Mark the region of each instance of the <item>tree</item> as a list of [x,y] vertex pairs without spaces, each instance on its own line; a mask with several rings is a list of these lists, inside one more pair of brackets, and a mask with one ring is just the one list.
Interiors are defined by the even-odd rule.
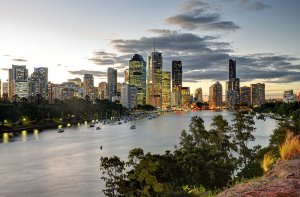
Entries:
[[111,197],[122,196],[124,187],[123,187],[125,175],[123,174],[125,163],[126,162],[121,161],[119,157],[115,156],[109,158],[107,157],[101,157],[100,162],[101,160],[100,169],[102,172],[103,177],[102,175],[101,179],[103,179],[106,183],[106,189],[103,189],[104,194]]

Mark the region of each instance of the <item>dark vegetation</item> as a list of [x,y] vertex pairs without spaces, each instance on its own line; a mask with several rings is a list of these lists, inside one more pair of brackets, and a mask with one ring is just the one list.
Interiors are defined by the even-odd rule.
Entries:
[[[278,155],[278,145],[285,140],[287,129],[295,132],[300,130],[299,124],[290,124],[286,122],[280,122],[270,139],[270,145],[264,149],[259,146],[249,147],[249,142],[254,141],[253,131],[255,131],[254,122],[254,114],[246,110],[236,110],[231,125],[220,115],[214,117],[210,129],[206,130],[202,118],[197,116],[193,117],[187,131],[183,130],[180,138],[180,142],[173,152],[167,151],[163,154],[158,154],[144,153],[142,149],[136,148],[130,151],[126,162],[115,156],[110,158],[106,157],[101,157],[100,169],[103,175],[102,178],[106,183],[106,187],[103,191],[106,196],[193,196],[199,194],[210,195],[229,187],[235,183],[263,175],[263,170],[261,164],[265,153],[272,151]],[[294,108],[288,114],[294,114],[300,108]],[[295,116],[292,122],[299,122],[300,116]]]

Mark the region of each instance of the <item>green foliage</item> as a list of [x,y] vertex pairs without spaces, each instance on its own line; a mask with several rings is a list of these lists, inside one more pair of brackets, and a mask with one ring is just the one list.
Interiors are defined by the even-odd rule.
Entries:
[[110,158],[106,157],[101,157],[100,162],[101,160],[100,169],[105,176],[100,177],[105,181],[106,185],[106,189],[103,189],[104,194],[111,197],[120,196],[120,194],[124,193],[124,185],[123,187],[124,181],[124,177],[125,179],[123,172],[125,164],[123,161],[121,161],[119,157],[115,156]]

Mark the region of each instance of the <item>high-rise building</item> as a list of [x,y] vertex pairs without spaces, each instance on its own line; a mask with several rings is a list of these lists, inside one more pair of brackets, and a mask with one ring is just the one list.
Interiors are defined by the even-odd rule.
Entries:
[[94,78],[92,74],[84,74],[83,83],[83,97],[89,96],[90,100],[90,101],[94,101],[95,100],[94,85]]
[[153,51],[149,57],[148,55],[148,70],[147,83],[148,87],[147,89],[148,93],[147,98],[147,104],[149,104],[157,108],[161,109],[162,105],[162,68],[163,64],[162,53],[155,51]]
[[9,69],[9,98],[11,99],[15,96],[19,97],[20,98],[25,97],[26,99],[29,95],[29,91],[28,74],[28,70],[27,70],[25,65],[20,65],[22,66],[16,65],[12,65],[12,69]]
[[181,105],[181,97],[182,79],[182,62],[180,61],[173,60],[172,63],[172,91],[174,94],[175,106],[180,107]]
[[265,84],[263,83],[258,83],[256,84],[252,84],[250,85],[251,89],[251,103],[253,106],[257,106],[263,104],[265,101]]
[[112,98],[117,96],[117,69],[109,68],[108,67],[107,75],[108,91],[108,98],[111,102],[112,100],[114,99]]
[[229,80],[226,84],[226,103],[228,108],[232,108],[236,105],[240,103],[240,79],[238,78],[236,78],[236,60],[229,59],[229,67],[228,65],[229,71]]
[[43,97],[45,99],[47,99],[48,95],[48,68],[44,67],[40,67],[38,68],[34,68],[34,72],[31,75],[31,77],[29,81],[29,92],[30,96],[34,96],[39,95]]
[[209,92],[209,105],[210,109],[212,109],[221,108],[222,106],[222,85],[218,82],[216,82],[216,83],[211,86],[210,85]]
[[134,55],[129,62],[129,83],[130,85],[134,85],[137,89],[137,103],[140,105],[145,105],[146,103],[146,63],[141,55],[135,54]]
[[199,88],[195,90],[195,102],[203,102],[202,88]]
[[50,82],[48,82],[48,97],[47,95],[48,101],[49,103],[53,103],[54,101],[53,90],[53,86],[54,84]]
[[163,71],[162,74],[162,109],[169,109],[171,106],[171,73],[166,71]]
[[190,89],[189,87],[181,87],[181,106],[184,108],[188,108],[191,100]]
[[98,99],[102,100],[107,99],[108,99],[108,84],[105,82],[100,82],[98,86]]
[[[129,84],[129,69],[125,69],[124,72],[124,82],[125,84]],[[145,67],[146,67],[146,66],[145,65]]]
[[127,108],[131,109],[136,107],[137,105],[137,89],[134,85],[124,84],[123,83],[121,90],[121,104]]
[[249,106],[251,105],[251,88],[246,86],[242,87],[240,87],[240,102],[241,104],[245,104]]
[[236,60],[230,59],[229,60],[229,80],[234,79],[232,78],[236,78]]
[[288,103],[294,103],[296,100],[296,96],[293,92],[293,90],[286,90],[288,91],[284,91],[283,98],[283,102]]

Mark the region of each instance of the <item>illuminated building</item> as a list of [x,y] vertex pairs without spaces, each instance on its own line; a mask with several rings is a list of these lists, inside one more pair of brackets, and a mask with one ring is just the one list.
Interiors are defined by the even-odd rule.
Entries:
[[195,90],[195,102],[203,102],[202,89],[203,88],[199,88]]
[[108,86],[106,82],[101,82],[100,84],[99,82],[98,89],[98,99],[102,100],[107,99],[108,99]]
[[108,68],[107,75],[108,91],[108,98],[111,102],[112,100],[114,99],[112,98],[117,96],[117,70],[112,68]]
[[174,106],[180,107],[181,105],[181,97],[182,79],[182,63],[181,61],[177,61],[173,60],[172,63],[172,92],[174,96],[174,99],[175,103],[173,103],[173,107]]
[[83,85],[83,84],[80,78],[76,78],[72,79],[68,79],[68,82],[72,82],[78,86],[78,87],[82,87]]
[[83,83],[83,97],[89,96],[90,100],[90,101],[94,101],[95,100],[94,85],[94,78],[92,74],[84,74]]
[[250,85],[251,89],[251,103],[253,106],[257,106],[262,104],[265,103],[265,84],[263,83],[258,83],[256,84],[252,84]]
[[171,106],[171,73],[169,72],[163,71],[162,74],[162,109],[169,109]]
[[155,51],[153,51],[149,57],[148,55],[148,62],[147,83],[148,87],[147,90],[147,104],[149,104],[157,108],[161,109],[162,105],[162,68],[163,64],[162,53]]
[[129,83],[130,85],[134,85],[137,89],[137,103],[140,105],[145,105],[146,103],[146,63],[141,55],[135,54],[134,55],[129,62]]
[[48,95],[48,68],[44,67],[40,67],[38,68],[34,68],[34,72],[31,75],[31,77],[29,81],[29,95],[35,97],[36,95],[40,95],[45,99],[47,99]]
[[216,82],[216,83],[211,86],[210,85],[209,92],[209,108],[212,109],[221,108],[222,106],[222,85],[218,82]]
[[18,98],[26,97],[26,99],[29,95],[29,91],[28,74],[28,70],[27,70],[25,65],[20,65],[22,66],[16,65],[12,65],[12,69],[9,69],[9,98],[11,99],[15,96],[20,97]]
[[129,69],[125,69],[124,72],[124,82],[125,84],[129,84]]
[[241,104],[245,104],[249,106],[251,105],[251,88],[246,86],[242,87],[240,87],[240,102]]
[[189,87],[181,87],[181,106],[184,108],[188,108],[191,100],[190,89]]

